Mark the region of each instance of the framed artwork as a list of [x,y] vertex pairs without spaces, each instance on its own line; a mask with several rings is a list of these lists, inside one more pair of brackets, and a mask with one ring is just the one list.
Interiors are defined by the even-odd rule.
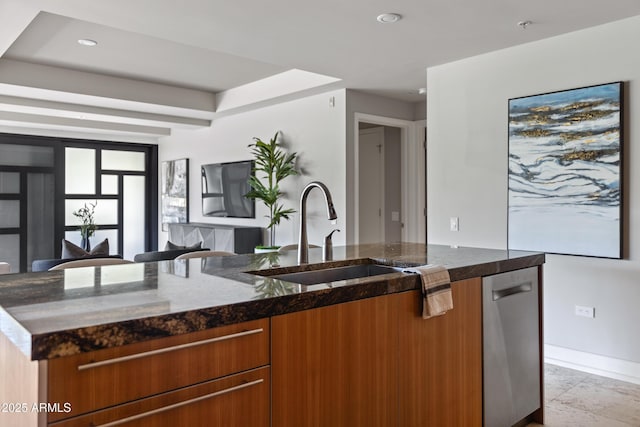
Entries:
[[168,231],[168,223],[186,223],[189,219],[188,201],[189,185],[188,179],[189,173],[189,166],[188,159],[180,159],[178,160],[168,161],[162,162],[161,173],[161,183],[162,187],[161,194],[161,203],[162,231]]
[[508,249],[536,250],[551,253],[613,258],[622,258],[622,212],[623,82],[605,84],[513,99],[509,99],[508,151]]

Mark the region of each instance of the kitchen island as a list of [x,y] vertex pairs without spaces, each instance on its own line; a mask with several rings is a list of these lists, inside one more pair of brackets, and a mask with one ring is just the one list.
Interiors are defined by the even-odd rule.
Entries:
[[[197,425],[201,419],[220,420],[209,425],[350,425],[406,426],[440,419],[449,425],[482,425],[482,303],[480,295],[481,277],[543,265],[544,255],[538,253],[411,244],[345,246],[334,248],[334,261],[322,264],[320,248],[309,250],[310,264],[298,267],[295,252],[237,256],[66,270],[46,273],[0,276],[0,339],[3,382],[0,403],[17,403],[0,416],[15,425]],[[269,277],[278,273],[372,262],[401,267],[438,263],[448,268],[453,283],[454,310],[438,318],[423,320],[420,316],[419,277],[402,272],[314,285],[301,285]],[[533,417],[542,419],[542,408]]]

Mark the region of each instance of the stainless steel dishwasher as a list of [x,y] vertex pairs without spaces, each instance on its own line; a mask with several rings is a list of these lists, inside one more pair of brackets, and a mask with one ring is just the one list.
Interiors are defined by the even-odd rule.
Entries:
[[540,407],[540,370],[538,283],[538,271],[537,266],[525,269],[483,277],[483,367],[484,423],[485,427],[510,427],[529,415]]

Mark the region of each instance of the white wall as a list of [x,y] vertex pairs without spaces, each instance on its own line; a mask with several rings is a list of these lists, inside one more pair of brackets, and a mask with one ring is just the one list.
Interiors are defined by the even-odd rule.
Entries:
[[414,104],[414,120],[416,121],[421,120],[425,120],[426,118],[426,100],[424,101],[418,102]]
[[[429,242],[434,243],[505,248],[507,244],[507,128],[508,98],[517,97],[621,80],[626,82],[625,177],[624,183],[626,260],[614,260],[548,255],[544,278],[545,341],[550,347],[571,349],[567,362],[588,364],[582,356],[588,353],[604,356],[602,370],[616,370],[608,362],[621,359],[640,369],[640,342],[635,331],[640,321],[640,311],[636,308],[640,299],[640,240],[636,231],[640,226],[640,199],[636,196],[640,187],[640,174],[632,165],[640,164],[640,150],[634,149],[636,136],[640,134],[640,121],[634,120],[636,107],[640,102],[640,58],[630,41],[640,39],[640,16],[629,19],[427,69],[428,213]],[[595,306],[596,319],[575,317],[574,305]],[[460,232],[449,232],[449,216],[460,216]]]
[[[190,190],[189,195],[190,221],[267,227],[269,221],[264,217],[269,211],[256,200],[256,219],[213,218],[202,216],[200,170],[202,164],[247,160],[251,158],[248,146],[255,136],[267,141],[279,130],[288,150],[299,152],[298,166],[303,170],[303,176],[286,178],[281,188],[287,193],[285,205],[298,210],[301,189],[309,182],[316,180],[324,182],[330,189],[338,216],[338,225],[333,227],[327,219],[323,199],[319,190],[313,190],[308,200],[308,226],[310,243],[322,244],[324,236],[335,227],[344,227],[346,215],[345,165],[345,90],[338,90],[221,118],[214,120],[210,128],[195,131],[191,130],[177,131],[171,136],[159,140],[159,162],[188,157],[190,164]],[[283,221],[277,229],[276,244],[287,244],[297,242],[299,217],[297,212],[290,221]],[[344,233],[335,233],[333,239],[335,245],[343,245],[345,241]],[[167,238],[167,233],[159,232],[159,247],[163,248]],[[329,97],[335,97],[335,106],[330,106]]]

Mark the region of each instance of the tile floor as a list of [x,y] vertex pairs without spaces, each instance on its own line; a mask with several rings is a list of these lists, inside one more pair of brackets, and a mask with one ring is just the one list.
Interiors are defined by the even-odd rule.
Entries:
[[[584,427],[619,427],[640,426],[640,385],[620,381],[561,367],[555,365],[545,364],[545,427],[565,427],[569,426]],[[539,424],[531,423],[528,427],[539,426]]]

